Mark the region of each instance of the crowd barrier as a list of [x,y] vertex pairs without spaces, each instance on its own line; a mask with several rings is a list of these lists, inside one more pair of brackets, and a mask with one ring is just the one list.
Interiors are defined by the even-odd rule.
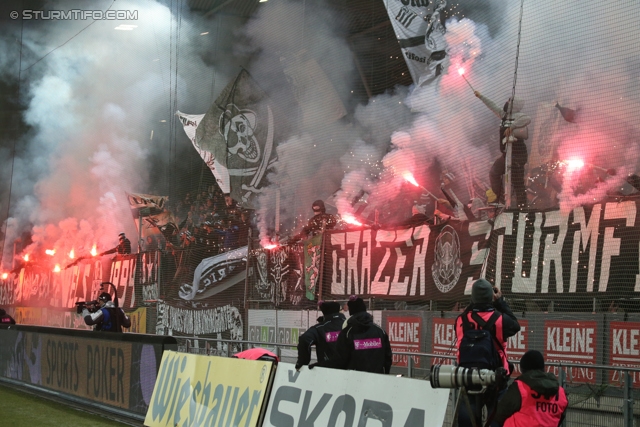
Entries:
[[142,420],[147,411],[164,351],[177,349],[177,343],[174,337],[136,334],[99,333],[69,329],[14,325],[0,327],[0,380],[32,388],[88,406]]
[[319,368],[310,370],[305,366],[298,372],[292,363],[279,363],[276,369],[270,362],[170,352],[164,353],[159,375],[145,422],[146,426],[157,427],[179,426],[183,427],[211,425],[253,427],[326,426],[363,427],[367,426],[400,427],[440,427],[444,421],[450,390],[434,389],[425,381],[387,375]]
[[[640,367],[630,367],[575,364],[564,362],[549,362],[546,367],[547,371],[554,372],[567,391],[569,403],[565,423],[560,427],[598,427],[602,426],[627,427],[637,426],[640,421],[640,391],[635,380],[640,374]],[[400,376],[422,382],[429,386],[429,368],[434,363],[453,363],[455,355],[430,354],[418,352],[394,351],[394,358],[407,361],[405,366],[392,366],[390,378]],[[232,355],[229,351],[231,343],[224,340],[208,339],[200,339],[202,347],[190,347],[178,344],[182,350],[202,355],[213,354],[227,357]],[[296,358],[292,353],[289,345],[244,341],[242,346],[254,346],[269,347],[282,358],[280,365],[291,367]],[[448,400],[442,405],[445,409],[443,422],[438,426],[451,427],[458,393],[457,389],[448,391]],[[583,382],[584,378],[575,376],[575,372],[584,372],[591,369],[600,383],[594,385]],[[390,390],[395,395],[395,390],[387,384],[374,382],[367,378],[359,378],[358,381],[365,380],[370,387],[378,387],[382,390]],[[296,412],[287,413],[290,417],[288,422],[279,425],[305,425],[302,419],[295,418]],[[519,375],[519,357],[510,359],[517,366],[513,378]],[[338,377],[348,375],[346,371],[334,371]],[[318,401],[320,393],[315,396],[309,396],[312,402]],[[289,379],[295,378],[295,371],[289,370]],[[316,372],[316,368],[310,371],[303,367],[301,372]],[[340,384],[339,380],[332,379],[333,383]],[[341,424],[328,423],[332,426]],[[423,367],[417,370],[416,365]],[[315,425],[325,425],[323,422]],[[321,379],[318,384],[323,384]]]

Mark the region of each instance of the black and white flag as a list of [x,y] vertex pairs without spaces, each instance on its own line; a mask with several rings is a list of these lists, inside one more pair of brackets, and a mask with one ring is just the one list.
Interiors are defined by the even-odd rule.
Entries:
[[196,149],[212,171],[222,191],[229,194],[245,208],[253,208],[253,195],[261,191],[268,169],[276,160],[276,141],[279,128],[273,104],[245,69],[241,71],[223,90],[204,116],[177,113],[187,133]]

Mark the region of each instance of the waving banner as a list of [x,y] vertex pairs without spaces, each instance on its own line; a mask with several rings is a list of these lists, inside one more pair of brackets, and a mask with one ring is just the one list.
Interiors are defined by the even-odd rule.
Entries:
[[444,17],[442,15],[447,5],[447,0],[430,1],[426,0],[405,1],[391,0],[384,0],[385,6],[414,83],[419,86],[427,85],[443,73],[444,62],[447,55],[446,49]]
[[165,206],[168,200],[168,196],[161,196],[126,192],[134,221],[138,230],[139,235],[143,240],[150,236],[156,239],[165,233],[167,229],[172,231],[177,230],[176,220],[173,215]]
[[[242,70],[233,81],[228,84],[204,116],[191,116],[178,112],[181,121],[194,146],[212,171],[221,190],[232,195],[233,199],[241,203],[246,208],[253,208],[251,197],[261,189],[266,172],[275,160],[276,129],[281,123],[277,123],[273,105],[246,70]],[[195,136],[192,135],[195,127]]]

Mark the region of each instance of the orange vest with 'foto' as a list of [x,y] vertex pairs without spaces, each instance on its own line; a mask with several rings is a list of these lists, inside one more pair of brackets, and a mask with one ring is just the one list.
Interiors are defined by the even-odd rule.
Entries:
[[503,427],[557,427],[563,413],[566,408],[568,403],[564,389],[560,386],[557,394],[548,399],[531,389],[528,385],[521,381],[516,380],[521,396],[521,409],[506,420]]

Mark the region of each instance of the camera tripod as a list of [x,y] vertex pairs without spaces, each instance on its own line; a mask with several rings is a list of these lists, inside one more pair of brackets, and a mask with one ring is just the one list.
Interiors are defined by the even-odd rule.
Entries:
[[[478,391],[468,391],[465,387],[461,387],[454,408],[454,415],[452,423],[452,427],[458,427],[458,417],[460,409],[460,402],[464,401],[465,408],[469,417],[470,422],[473,427],[488,427],[493,420],[497,406],[498,391],[494,388],[484,388]],[[475,407],[472,407],[469,395],[475,396]],[[485,406],[487,410],[486,417],[483,416]],[[484,423],[482,419],[484,417]]]

